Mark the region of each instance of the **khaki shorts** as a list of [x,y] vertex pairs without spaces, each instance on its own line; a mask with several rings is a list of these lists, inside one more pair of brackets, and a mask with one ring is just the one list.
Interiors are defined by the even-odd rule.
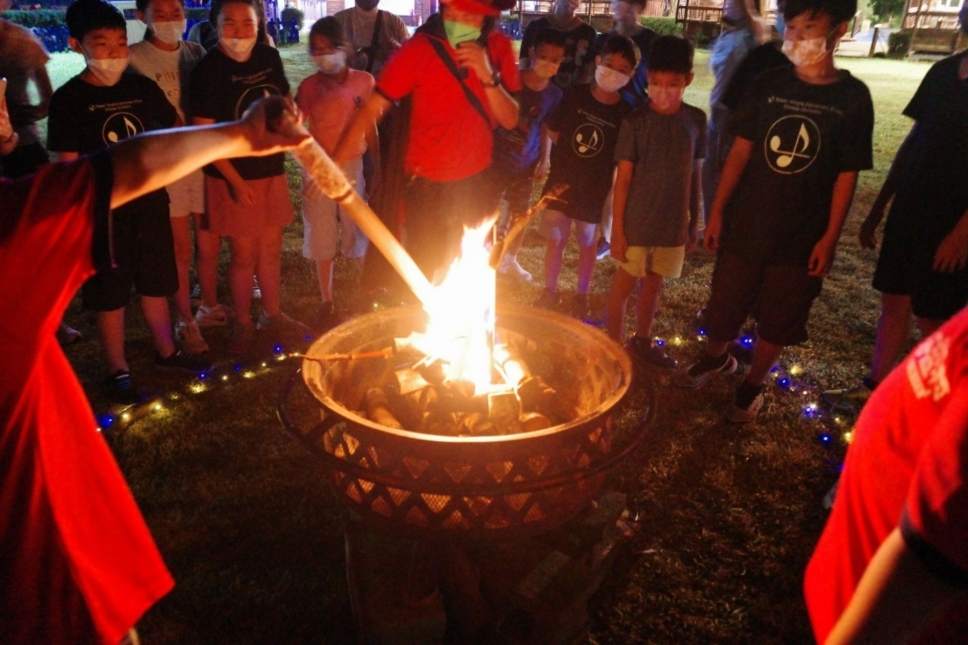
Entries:
[[229,237],[259,237],[271,226],[281,227],[292,221],[293,213],[286,176],[284,174],[263,179],[247,180],[248,184],[252,189],[255,200],[252,205],[245,205],[234,201],[229,192],[227,180],[205,176],[206,204],[210,232]]
[[166,187],[170,201],[170,217],[185,217],[192,213],[205,213],[205,199],[204,176],[200,169],[173,183]]
[[[344,257],[355,259],[364,257],[368,244],[368,239],[345,212],[331,199],[321,194],[311,185],[307,176],[303,172],[303,205],[304,239],[302,253],[305,258],[315,260],[331,260],[336,256],[338,234],[340,239],[339,249]],[[358,191],[362,191],[363,183],[363,158],[347,162],[342,169],[352,186]]]
[[633,246],[626,249],[626,262],[620,262],[614,258],[612,258],[618,265],[631,275],[638,278],[645,277],[648,271],[666,278],[680,278],[685,256],[685,246],[671,247],[647,247]]

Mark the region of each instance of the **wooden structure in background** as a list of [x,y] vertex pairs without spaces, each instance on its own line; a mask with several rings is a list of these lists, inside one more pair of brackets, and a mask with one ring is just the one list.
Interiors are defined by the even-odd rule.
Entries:
[[[583,0],[579,5],[576,14],[594,27],[598,32],[608,32],[612,27],[612,21],[610,9],[610,0]],[[516,14],[520,22],[522,32],[528,23],[536,18],[551,14],[554,9],[554,0],[521,0],[511,14]],[[643,16],[659,16],[671,15],[671,0],[646,0],[646,6]]]
[[907,54],[910,57],[915,55],[946,56],[968,46],[968,38],[961,32],[958,14],[962,0],[906,0],[901,26],[901,30],[911,30],[911,37]]

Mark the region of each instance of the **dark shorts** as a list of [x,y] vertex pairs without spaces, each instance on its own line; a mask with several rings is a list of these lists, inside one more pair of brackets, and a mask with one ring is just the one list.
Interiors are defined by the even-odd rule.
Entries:
[[144,203],[139,200],[115,210],[113,214],[114,229],[113,242],[116,268],[99,271],[85,282],[82,291],[84,308],[96,311],[112,311],[128,305],[132,288],[140,295],[152,297],[169,297],[177,291],[178,281],[168,204],[156,199]]
[[796,345],[808,339],[806,324],[812,304],[821,291],[823,279],[809,275],[805,266],[766,265],[735,255],[719,254],[713,275],[711,294],[706,310],[706,324],[708,337],[713,341],[728,342],[735,340],[750,314],[756,319],[758,336],[770,343],[782,346]]
[[503,198],[509,204],[509,214],[520,214],[526,212],[530,206],[534,187],[534,172],[536,164],[526,169],[514,169],[495,163],[490,169],[490,178],[496,195]]
[[968,269],[950,273],[941,273],[931,270],[938,244],[915,244],[910,235],[906,235],[891,226],[886,226],[883,240],[872,283],[874,289],[884,294],[910,296],[914,314],[921,318],[947,320],[968,304]]

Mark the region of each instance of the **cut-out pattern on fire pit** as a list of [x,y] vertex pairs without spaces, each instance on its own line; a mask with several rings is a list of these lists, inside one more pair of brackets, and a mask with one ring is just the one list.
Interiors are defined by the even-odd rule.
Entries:
[[[365,388],[384,359],[324,365],[306,361],[303,374],[306,385],[323,407],[323,421],[300,438],[328,461],[336,487],[348,505],[366,519],[416,537],[433,538],[484,539],[544,531],[575,516],[599,490],[606,474],[596,466],[606,461],[613,452],[612,410],[628,392],[632,373],[630,362],[622,349],[600,332],[570,318],[538,310],[499,309],[498,326],[538,341],[543,364],[536,369],[578,414],[573,421],[542,430],[503,436],[467,437],[442,437],[381,426],[356,413]],[[352,320],[324,336],[311,347],[310,356],[373,350],[422,326],[420,310],[402,309],[375,313]]]

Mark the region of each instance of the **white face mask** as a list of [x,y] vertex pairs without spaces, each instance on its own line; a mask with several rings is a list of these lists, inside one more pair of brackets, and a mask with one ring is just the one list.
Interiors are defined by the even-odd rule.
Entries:
[[313,55],[310,57],[312,62],[323,74],[332,75],[340,73],[346,66],[346,53],[342,49],[332,54],[318,55]]
[[187,27],[187,20],[175,21],[151,22],[147,24],[154,36],[165,43],[173,45],[181,41]]
[[537,76],[543,79],[551,79],[556,75],[559,69],[560,65],[546,60],[538,59],[534,61],[532,68]]
[[650,101],[658,111],[665,113],[670,113],[678,109],[682,102],[684,94],[685,88],[655,86],[650,84],[648,87],[648,95]]
[[87,60],[87,67],[96,78],[102,83],[107,86],[114,86],[120,79],[122,74],[128,65],[128,57],[123,58],[95,59],[92,58]]
[[595,83],[607,92],[616,92],[626,85],[630,81],[631,77],[603,65],[597,65],[595,72]]
[[827,53],[827,36],[800,40],[784,40],[782,46],[782,51],[791,61],[796,67],[809,66],[817,63],[821,61]]
[[229,57],[238,62],[244,62],[248,60],[256,42],[256,37],[246,38],[232,38],[222,39],[220,35],[220,43],[223,47],[223,50]]

